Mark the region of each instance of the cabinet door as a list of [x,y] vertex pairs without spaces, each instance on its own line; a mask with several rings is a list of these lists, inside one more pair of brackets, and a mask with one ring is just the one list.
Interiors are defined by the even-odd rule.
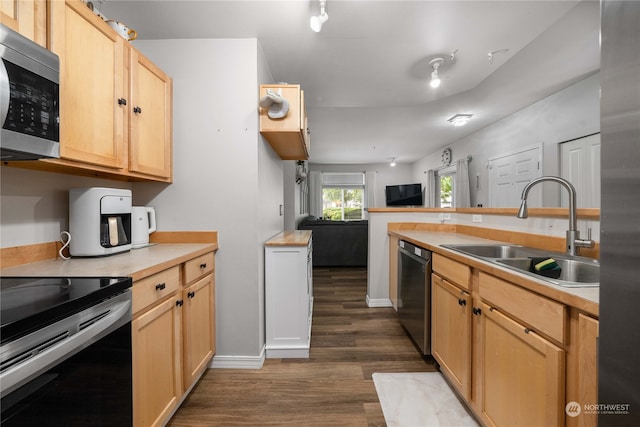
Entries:
[[51,7],[53,18],[52,50],[60,57],[61,74],[60,95],[60,118],[61,158],[117,169],[124,168],[124,124],[126,112],[126,100],[124,78],[124,39],[119,36],[79,0],[53,1]]
[[260,86],[260,97],[265,96],[268,89],[278,93],[288,101],[289,105],[289,110],[285,117],[278,119],[271,119],[268,115],[268,109],[260,108],[260,131],[263,136],[269,143],[282,160],[306,160],[309,156],[309,142],[306,112],[304,105],[304,96],[299,85],[275,84],[264,84]]
[[267,357],[308,357],[310,337],[309,333],[310,327],[312,296],[312,284],[309,272],[309,265],[308,248],[297,246],[267,246],[265,250],[265,321]]
[[182,395],[181,366],[181,310],[177,303],[179,298],[173,297],[138,317],[132,323],[133,383],[134,407],[134,426],[143,427],[161,425],[172,412]]
[[44,47],[47,47],[46,8],[46,0],[0,0],[0,23],[16,31]]
[[129,172],[135,172],[163,178],[170,180],[172,175],[172,79],[135,49],[131,48],[130,62],[131,66],[130,82],[131,106],[129,144]]
[[466,292],[434,274],[432,278],[432,352],[435,359],[440,363],[442,372],[453,382],[465,399],[470,400],[471,394],[471,296]]
[[559,426],[564,424],[565,352],[537,334],[489,306],[482,303],[481,339],[482,339],[483,364],[481,368],[482,395],[481,410],[486,422],[494,426]]
[[[579,313],[578,320],[578,376],[578,403],[582,406],[596,404],[598,403],[597,392],[597,342],[599,322],[597,320]],[[583,427],[594,427],[598,425],[598,420],[597,413],[581,413],[577,416],[578,426]]]
[[184,373],[184,390],[188,389],[206,367],[215,352],[215,319],[214,280],[213,275],[209,275],[183,290],[183,299],[185,303],[183,314],[184,318],[183,327],[184,349],[183,357]]

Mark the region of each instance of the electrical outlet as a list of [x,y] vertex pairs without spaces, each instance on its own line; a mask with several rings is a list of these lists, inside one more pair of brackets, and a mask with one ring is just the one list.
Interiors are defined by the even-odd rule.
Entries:
[[445,217],[444,219],[444,213],[440,212],[442,213],[439,213],[439,219],[440,221],[444,221]]
[[481,223],[482,221],[482,215],[473,215],[472,218],[472,222],[477,223]]
[[445,213],[444,216],[444,220],[451,220],[451,214],[449,213]]

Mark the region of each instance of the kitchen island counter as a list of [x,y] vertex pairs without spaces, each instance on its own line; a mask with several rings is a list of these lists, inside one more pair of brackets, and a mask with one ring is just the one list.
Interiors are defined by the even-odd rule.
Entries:
[[584,311],[598,317],[599,307],[599,287],[589,287],[573,288],[556,285],[542,279],[537,279],[509,268],[499,266],[493,263],[449,249],[442,247],[442,245],[473,244],[512,244],[508,242],[497,241],[453,232],[405,230],[389,230],[390,235],[417,245],[463,263],[471,267],[517,284],[522,287],[555,300]]

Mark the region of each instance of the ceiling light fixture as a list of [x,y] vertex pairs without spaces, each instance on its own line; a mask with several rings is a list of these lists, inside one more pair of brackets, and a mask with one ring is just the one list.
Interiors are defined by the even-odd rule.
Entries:
[[473,116],[473,114],[457,114],[447,120],[452,124],[457,127],[466,125]]
[[391,161],[389,165],[392,167],[395,167],[396,165],[395,158],[391,158]]
[[316,16],[312,16],[310,19],[310,26],[312,30],[316,32],[320,32],[324,23],[329,19],[328,15],[325,10],[326,4],[326,0],[319,0],[320,4],[320,14]]
[[431,66],[432,70],[430,84],[431,87],[436,88],[440,86],[441,81],[438,75],[438,69],[442,64],[445,60],[442,58],[435,58],[430,61],[429,64]]

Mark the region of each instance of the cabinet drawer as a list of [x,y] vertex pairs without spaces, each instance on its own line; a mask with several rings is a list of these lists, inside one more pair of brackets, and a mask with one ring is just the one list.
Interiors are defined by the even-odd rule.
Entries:
[[214,254],[215,253],[211,252],[193,259],[186,262],[185,265],[184,274],[185,284],[191,283],[193,281],[209,273],[214,271]]
[[163,271],[138,281],[133,284],[133,314],[149,306],[176,291],[180,285],[180,266],[176,266]]
[[435,253],[433,255],[433,271],[438,273],[442,276],[467,290],[470,290],[471,276],[471,268],[464,264],[450,259]]
[[566,306],[490,275],[480,272],[479,281],[479,291],[481,298],[516,317],[532,327],[536,331],[540,332],[561,343],[565,343],[566,335]]

